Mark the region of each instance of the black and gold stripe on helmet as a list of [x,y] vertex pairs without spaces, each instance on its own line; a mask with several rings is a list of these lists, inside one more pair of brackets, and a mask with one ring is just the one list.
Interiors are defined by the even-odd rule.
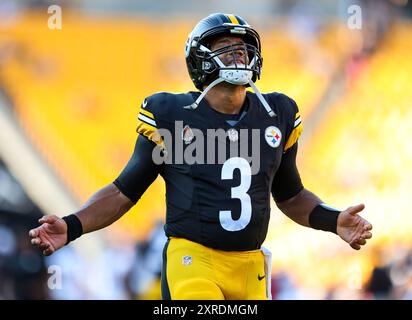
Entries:
[[239,22],[235,15],[231,14],[228,14],[227,16],[232,24],[238,24],[239,26]]
[[224,19],[226,23],[229,23],[239,25],[247,25],[247,23],[240,17],[236,15],[232,14],[223,14]]

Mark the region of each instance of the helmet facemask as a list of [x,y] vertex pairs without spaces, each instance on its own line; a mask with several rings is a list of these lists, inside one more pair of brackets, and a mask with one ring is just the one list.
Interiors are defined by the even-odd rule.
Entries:
[[[277,116],[267,102],[254,83],[260,76],[263,60],[260,52],[261,48],[259,34],[247,24],[245,20],[237,16],[218,13],[209,16],[201,20],[195,27],[190,34],[186,42],[185,52],[186,62],[190,76],[195,86],[202,92],[195,102],[183,107],[187,109],[196,109],[201,101],[212,88],[220,83],[225,82],[235,85],[246,86],[250,86],[254,91],[270,117]],[[240,37],[245,43],[238,43],[225,46],[212,50],[211,41],[220,36]],[[240,63],[236,58],[241,52],[245,63]],[[222,55],[229,58],[229,62],[220,60]]]
[[[241,43],[231,44],[211,51],[209,44],[203,45],[202,43],[198,43],[195,51],[200,65],[198,67],[210,78],[216,78],[216,75],[229,83],[236,85],[248,85],[253,78],[255,74],[257,78],[259,77],[262,63],[262,59],[259,50],[253,45],[246,43]],[[237,61],[239,56],[243,59],[244,63]],[[219,56],[225,55],[224,62]]]

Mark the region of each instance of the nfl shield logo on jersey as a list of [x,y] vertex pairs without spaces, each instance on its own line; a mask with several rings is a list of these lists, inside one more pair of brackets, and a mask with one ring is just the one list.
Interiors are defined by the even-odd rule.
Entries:
[[192,257],[190,256],[183,256],[182,259],[182,264],[185,265],[191,265],[192,263]]
[[274,126],[269,126],[271,127],[266,128],[265,133],[265,137],[266,141],[271,147],[275,148],[279,146],[281,142],[282,136],[281,132],[278,128]]
[[239,137],[238,131],[236,129],[232,128],[230,128],[227,132],[228,137],[230,141],[234,142],[238,141]]

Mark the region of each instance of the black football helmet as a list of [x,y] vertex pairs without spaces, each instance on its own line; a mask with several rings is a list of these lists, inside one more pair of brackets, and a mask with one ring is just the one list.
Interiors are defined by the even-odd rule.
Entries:
[[[189,35],[185,48],[186,62],[189,74],[196,88],[202,91],[204,86],[219,78],[230,83],[249,86],[249,80],[254,82],[260,78],[262,65],[261,46],[259,34],[242,18],[232,14],[214,13],[203,19],[197,24]],[[246,44],[240,48],[238,45],[229,45],[211,52],[211,41],[217,37],[224,35],[229,35],[239,37],[243,39]],[[229,66],[224,65],[218,56],[224,53],[230,52],[234,55],[239,49],[243,51],[245,57],[248,57],[244,64],[235,63]]]

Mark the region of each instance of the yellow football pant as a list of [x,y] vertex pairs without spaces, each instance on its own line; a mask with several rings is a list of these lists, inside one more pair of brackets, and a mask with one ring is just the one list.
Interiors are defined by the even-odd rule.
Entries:
[[191,241],[180,238],[171,238],[166,245],[163,254],[162,287],[162,299],[185,300],[221,300],[225,299],[248,300],[266,300],[266,281],[264,256],[261,250],[245,251],[225,251],[212,249]]

